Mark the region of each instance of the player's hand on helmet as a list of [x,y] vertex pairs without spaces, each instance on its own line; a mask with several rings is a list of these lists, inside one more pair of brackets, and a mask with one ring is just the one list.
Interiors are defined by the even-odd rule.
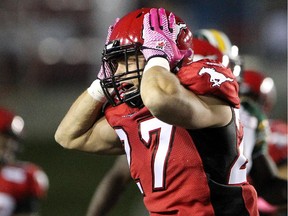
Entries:
[[[111,70],[107,62],[103,61],[101,65],[101,67],[97,75],[97,79],[93,81],[89,88],[87,90],[90,95],[96,100],[101,102],[105,102],[106,100],[106,99],[105,95],[101,86],[101,80],[108,76],[107,75],[111,74]],[[112,32],[116,24],[118,23],[119,19],[120,18],[117,18],[114,23],[114,24],[109,26],[106,40],[105,45],[106,45],[109,43]],[[114,90],[112,89],[108,91],[112,92]]]
[[166,58],[169,62],[171,67],[174,67],[178,62],[182,60],[186,53],[178,49],[176,42],[177,36],[177,28],[174,14],[170,13],[169,17],[166,16],[165,9],[161,8],[158,11],[156,8],[152,8],[149,13],[145,14],[143,22],[143,36],[144,42],[142,48],[142,52],[146,60],[147,61],[154,57],[162,57]]
[[117,23],[119,22],[120,18],[116,18],[116,19],[113,25],[110,25],[108,29],[108,32],[105,44],[107,45],[110,40],[111,35],[114,28]]
[[[105,74],[110,74],[111,72],[111,70],[107,63],[108,62],[102,62],[101,68],[100,69],[97,75],[97,78],[100,79],[100,80],[105,78]],[[115,26],[118,22],[120,19],[121,18],[116,18],[115,22],[114,23],[114,24],[109,26],[106,40],[105,45],[107,45],[109,43],[112,32]]]

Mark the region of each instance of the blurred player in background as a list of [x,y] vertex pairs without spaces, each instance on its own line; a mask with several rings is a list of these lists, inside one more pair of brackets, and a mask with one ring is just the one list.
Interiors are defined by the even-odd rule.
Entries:
[[[214,29],[201,29],[194,34],[195,37],[209,41],[209,43],[218,48],[223,54],[222,63],[226,66],[230,66],[235,76],[238,76],[238,81],[240,85],[241,106],[240,111],[240,119],[244,126],[244,153],[250,162],[247,164],[249,175],[260,197],[259,202],[259,209],[261,214],[263,215],[267,213],[267,208],[263,208],[263,203],[266,199],[271,204],[277,205],[280,209],[282,207],[287,208],[287,178],[281,178],[277,169],[275,169],[275,163],[271,158],[268,151],[268,141],[271,140],[269,122],[266,113],[271,112],[276,98],[276,90],[272,79],[256,71],[246,70],[242,71],[243,65],[239,51],[237,46],[232,44],[229,38],[224,32]],[[270,206],[270,213],[277,213],[277,207]],[[287,152],[281,153],[287,156]],[[287,139],[286,141],[286,151],[287,149]]]
[[268,150],[269,154],[276,164],[280,173],[283,177],[287,178],[287,171],[286,167],[287,163],[287,127],[287,122],[281,119],[273,119],[269,118],[277,99],[277,91],[276,87],[272,78],[265,75],[261,71],[253,70],[246,70],[243,76],[242,92],[250,97],[259,104],[261,108],[266,114],[269,119],[269,123],[270,131],[268,138]]
[[0,106],[0,216],[34,216],[39,215],[40,209],[40,201],[45,198],[48,188],[48,178],[44,171],[38,166],[30,162],[17,160],[17,155],[22,148],[21,138],[23,133],[24,123],[23,119],[12,112]]
[[[252,153],[253,161],[254,166],[251,167],[250,175],[255,186],[261,196],[258,204],[262,215],[282,215],[282,213],[286,215],[287,203],[287,123],[281,120],[268,119],[269,114],[273,108],[276,101],[277,94],[275,86],[272,78],[268,77],[261,72],[256,70],[244,70],[242,78],[242,82],[240,90],[243,98],[243,104],[250,113],[253,112],[255,116],[257,116],[258,125],[255,125],[255,119],[246,114],[247,125],[249,122],[250,129],[249,136],[246,142],[253,141],[254,139],[255,146]],[[258,107],[253,108],[251,104],[253,104],[256,103]],[[263,111],[261,114],[259,110]],[[266,170],[262,168],[267,167]],[[269,125],[267,130],[267,124]]]

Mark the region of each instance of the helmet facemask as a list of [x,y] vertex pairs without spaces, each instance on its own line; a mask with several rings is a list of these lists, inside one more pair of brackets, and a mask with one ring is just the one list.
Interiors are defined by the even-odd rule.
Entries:
[[[135,43],[128,45],[124,45],[120,46],[120,40],[115,40],[105,45],[102,55],[102,65],[104,78],[101,79],[101,85],[104,93],[107,99],[112,106],[116,106],[126,102],[129,106],[136,107],[141,107],[143,104],[140,95],[140,86],[144,65],[140,67],[139,56],[143,54],[140,52],[141,44]],[[119,73],[115,74],[117,70],[118,64],[120,61],[125,63],[127,69],[123,73]],[[132,69],[134,70],[129,69],[128,61],[131,56],[135,56],[135,63],[136,67]],[[131,80],[138,80],[138,86],[132,84]]]
[[[141,8],[127,14],[119,20],[110,28],[111,32],[108,31],[105,48],[102,54],[102,67],[98,75],[103,90],[106,97],[111,105],[116,106],[125,103],[133,107],[139,107],[143,106],[140,94],[140,84],[144,67],[144,57],[142,61],[140,55],[142,55],[140,50],[144,42],[143,37],[143,25],[144,15],[150,12],[151,8]],[[179,50],[188,51],[192,50],[192,34],[188,27],[184,27],[179,29],[176,42]],[[126,62],[126,70],[120,74],[119,68],[117,69],[117,60],[119,63],[119,57]],[[133,69],[127,66],[128,58],[132,56],[136,58]],[[182,65],[186,65],[192,63],[192,55],[183,59]],[[180,17],[175,16],[177,25],[186,24]],[[133,82],[134,86],[124,85]],[[167,16],[169,16],[170,12],[166,11]],[[135,80],[139,80],[137,84],[135,84]],[[121,63],[121,69],[123,66],[121,61]],[[170,68],[174,69],[174,65]],[[140,56],[140,62],[138,59]],[[116,69],[117,73],[115,75]]]

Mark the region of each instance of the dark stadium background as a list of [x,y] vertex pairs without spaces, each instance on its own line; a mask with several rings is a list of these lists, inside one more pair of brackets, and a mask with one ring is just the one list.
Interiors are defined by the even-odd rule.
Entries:
[[[244,0],[240,1],[226,0],[211,1],[205,0],[168,0],[164,1],[156,0],[85,0],[81,1],[73,0],[24,0],[20,1],[12,0],[0,0],[0,105],[13,110],[24,118],[26,125],[26,131],[23,143],[24,148],[20,158],[24,160],[35,162],[47,172],[50,182],[50,187],[47,199],[43,202],[41,216],[84,216],[88,205],[96,186],[114,161],[115,156],[96,156],[91,154],[64,149],[55,143],[53,136],[57,126],[73,101],[85,89],[90,85],[99,69],[100,57],[108,26],[113,23],[116,17],[120,17],[130,11],[142,6],[146,7],[161,6],[174,12],[185,20],[192,30],[203,28],[215,28],[227,33],[233,43],[239,46],[241,54],[244,58],[246,67],[262,70],[266,74],[272,77],[276,84],[278,95],[277,103],[271,114],[273,118],[287,119],[287,2],[283,0]],[[116,206],[108,216],[145,215],[139,192],[135,185],[131,183]]]

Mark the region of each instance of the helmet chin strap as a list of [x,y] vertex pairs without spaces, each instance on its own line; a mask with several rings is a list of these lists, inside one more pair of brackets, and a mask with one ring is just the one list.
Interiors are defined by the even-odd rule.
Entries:
[[129,99],[131,100],[125,102],[127,105],[133,108],[142,108],[144,105],[140,95],[139,92],[132,92],[134,93],[130,93],[124,96],[132,99]]
[[181,61],[176,64],[172,69],[171,67],[171,72],[175,74],[177,74],[181,67],[182,67],[183,59]]

